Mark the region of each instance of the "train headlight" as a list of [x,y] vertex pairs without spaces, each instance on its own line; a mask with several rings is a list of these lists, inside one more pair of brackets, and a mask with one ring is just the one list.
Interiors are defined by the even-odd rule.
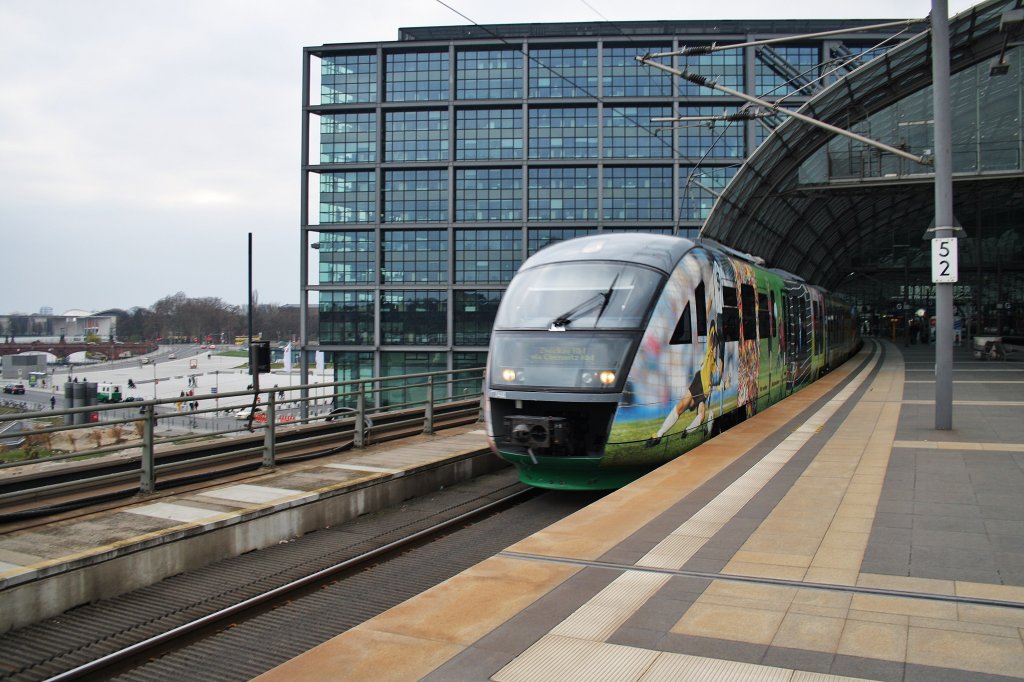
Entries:
[[521,377],[522,371],[511,368],[504,368],[501,372],[501,376],[503,380],[508,383],[512,383]]
[[579,377],[578,386],[589,388],[606,388],[612,386],[616,383],[617,376],[615,372],[611,370],[595,370],[587,369],[580,372]]

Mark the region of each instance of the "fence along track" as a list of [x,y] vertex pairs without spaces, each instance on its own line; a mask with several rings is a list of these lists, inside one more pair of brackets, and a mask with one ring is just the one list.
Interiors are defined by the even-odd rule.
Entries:
[[[99,424],[106,425],[142,422],[143,439],[47,458],[47,462],[62,462],[58,467],[25,466],[25,461],[0,466],[19,469],[5,476],[0,484],[0,523],[63,511],[102,500],[110,500],[204,479],[337,453],[349,449],[477,422],[480,415],[479,392],[455,401],[445,396],[435,400],[433,377],[442,373],[450,384],[464,383],[467,379],[451,379],[452,372],[386,378],[390,381],[426,378],[420,385],[426,388],[426,400],[395,405],[389,409],[367,408],[363,379],[352,392],[335,394],[338,399],[355,398],[356,407],[336,410],[337,414],[296,417],[280,421],[277,409],[277,396],[312,388],[324,391],[321,385],[278,388],[265,391],[196,396],[192,400],[245,396],[253,399],[266,395],[267,419],[240,427],[229,419],[230,429],[157,437],[159,421],[183,418],[179,412],[160,414],[158,408],[178,400],[173,398],[132,404],[145,411],[144,418],[120,416]],[[51,412],[56,416],[71,416],[92,411],[106,415],[125,406],[114,404]],[[42,428],[28,433],[28,437],[95,427],[94,423]],[[209,415],[212,424],[222,420],[216,408],[188,412],[189,419]],[[317,398],[300,398],[281,402],[301,405]],[[377,399],[395,388],[374,388]],[[0,416],[0,425],[19,417]],[[341,382],[327,387],[349,386],[354,382]]]

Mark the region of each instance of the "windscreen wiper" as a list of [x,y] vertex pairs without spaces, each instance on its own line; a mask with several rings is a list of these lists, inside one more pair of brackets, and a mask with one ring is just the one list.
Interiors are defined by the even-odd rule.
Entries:
[[566,325],[574,321],[584,314],[594,309],[595,307],[600,306],[598,313],[595,319],[595,323],[603,314],[609,302],[619,276],[617,273],[609,287],[606,291],[597,293],[571,309],[554,319],[549,326],[549,331],[564,331]]

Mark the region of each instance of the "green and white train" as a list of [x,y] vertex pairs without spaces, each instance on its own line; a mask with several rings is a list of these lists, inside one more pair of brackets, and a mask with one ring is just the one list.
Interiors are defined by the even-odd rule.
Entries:
[[516,466],[523,483],[554,489],[607,489],[620,487],[667,461],[681,455],[723,429],[779,401],[848,359],[861,345],[855,310],[846,302],[790,274],[764,267],[758,260],[711,242],[649,234],[605,234],[575,239],[549,246],[527,260],[509,285],[495,319],[485,383],[485,421],[493,450]]

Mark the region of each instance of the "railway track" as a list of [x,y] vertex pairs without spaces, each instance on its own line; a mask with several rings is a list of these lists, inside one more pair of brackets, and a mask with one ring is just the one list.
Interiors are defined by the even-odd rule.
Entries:
[[595,495],[538,492],[519,484],[513,471],[507,470],[405,502],[401,507],[366,515],[349,523],[169,579],[130,594],[75,609],[59,617],[0,636],[0,676],[13,680],[129,679],[142,680],[197,678],[227,680],[254,676],[432,586],[593,501]]
[[[69,462],[54,467],[27,467],[23,473],[7,473],[0,480],[0,532],[28,527],[39,519],[51,517],[89,505],[103,504],[116,505],[118,500],[127,501],[140,491],[141,454]],[[258,471],[265,463],[265,434],[258,431],[217,440],[162,448],[155,457],[156,489],[163,490]],[[285,464],[339,453],[354,447],[357,433],[354,418],[348,417],[327,421],[321,420],[276,429],[274,464]],[[403,438],[424,432],[424,409],[409,409],[376,414],[363,425],[363,444],[375,444]],[[431,422],[434,431],[473,423],[479,418],[479,404],[476,400],[433,407]]]

